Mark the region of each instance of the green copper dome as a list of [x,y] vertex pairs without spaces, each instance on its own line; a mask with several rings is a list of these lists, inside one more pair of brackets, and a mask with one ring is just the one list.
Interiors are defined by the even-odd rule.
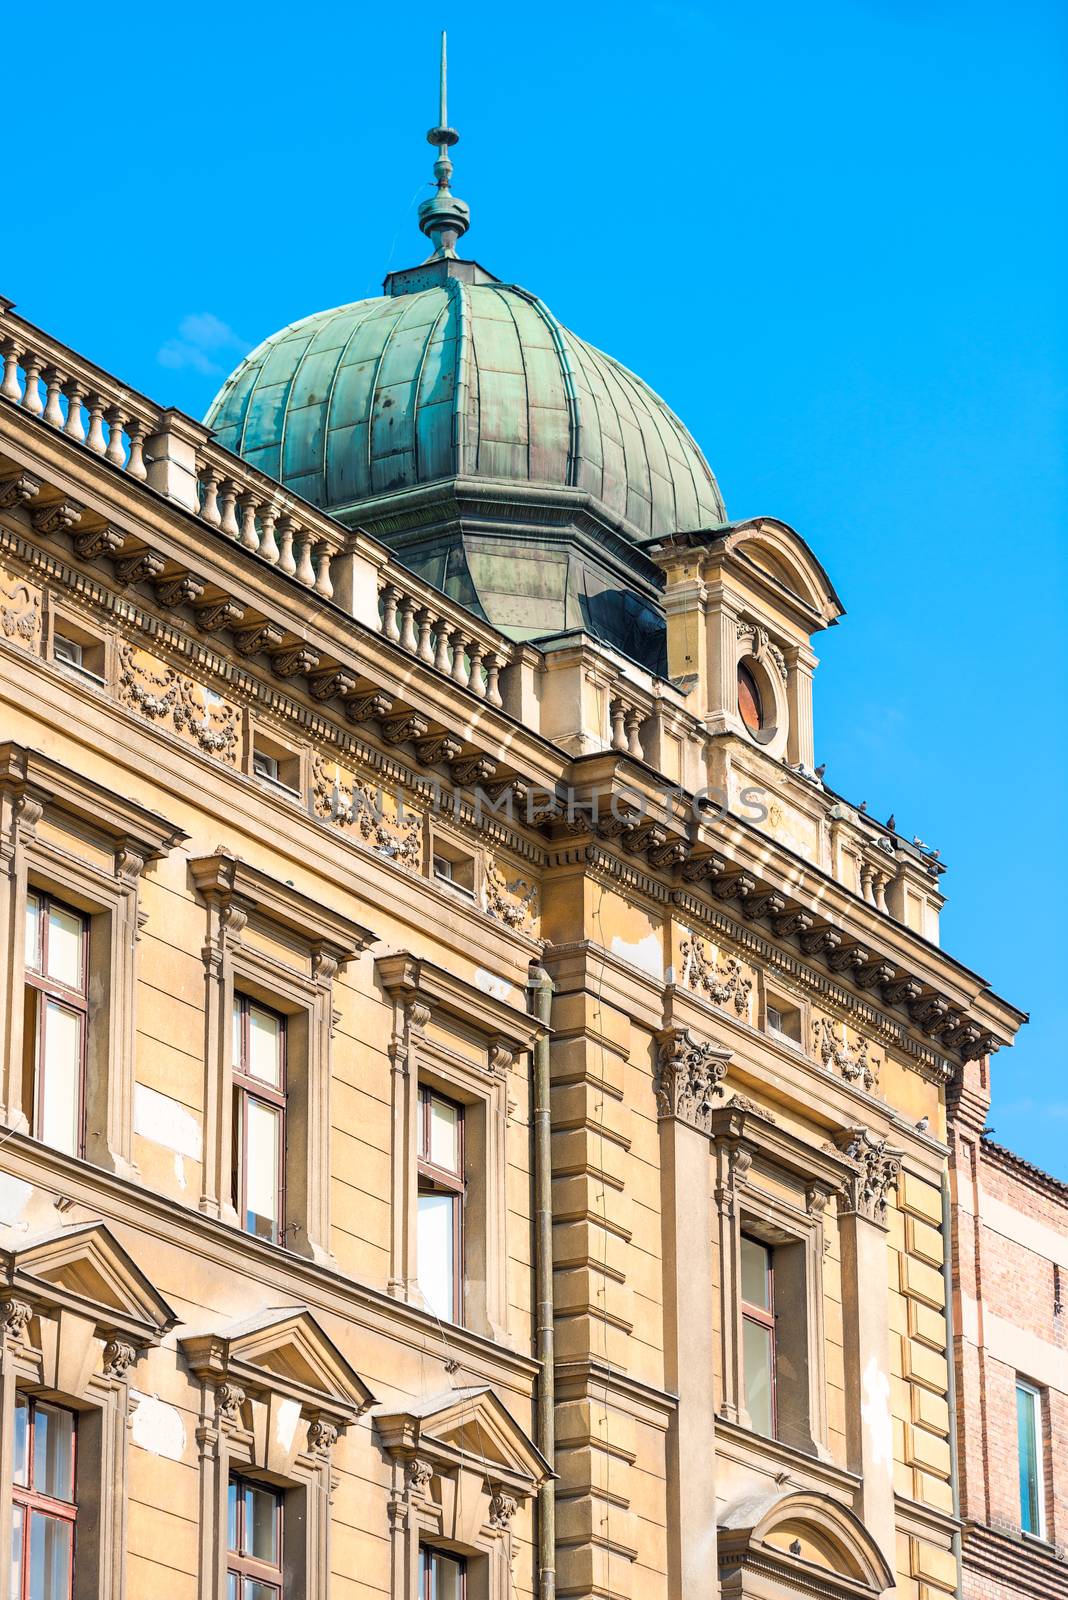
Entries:
[[219,442],[306,500],[381,539],[414,571],[515,639],[528,639],[584,628],[655,670],[664,670],[661,575],[640,547],[650,538],[722,524],[727,517],[712,471],[683,424],[648,386],[619,363],[572,334],[534,295],[457,256],[456,245],[471,225],[469,207],[451,193],[451,149],[460,137],[447,121],[443,40],[439,123],[426,136],[437,149],[434,194],[419,207],[420,227],[435,248],[423,265],[389,274],[384,295],[307,317],[263,342],[226,381],[206,417]]
[[360,502],[442,479],[470,477],[586,490],[626,537],[637,540],[724,521],[724,507],[711,471],[686,429],[651,389],[625,368],[568,331],[534,295],[483,276],[481,283],[444,275],[438,284],[360,302],[306,318],[270,338],[248,357],[225,384],[206,418],[220,442],[306,499],[348,520]]

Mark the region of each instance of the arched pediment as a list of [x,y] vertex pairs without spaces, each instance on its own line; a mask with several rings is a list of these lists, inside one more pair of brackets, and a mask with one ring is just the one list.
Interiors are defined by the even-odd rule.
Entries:
[[748,561],[802,604],[805,609],[819,618],[819,625],[825,627],[834,624],[844,613],[844,608],[825,570],[800,535],[786,523],[774,518],[754,518],[732,525],[724,540],[724,551]]
[[747,1594],[743,1576],[749,1571],[780,1575],[791,1591],[826,1596],[833,1600],[880,1596],[894,1584],[894,1576],[878,1545],[854,1513],[830,1496],[810,1489],[744,1497],[726,1508],[719,1521],[718,1554],[721,1579],[734,1572],[743,1581],[733,1592]]

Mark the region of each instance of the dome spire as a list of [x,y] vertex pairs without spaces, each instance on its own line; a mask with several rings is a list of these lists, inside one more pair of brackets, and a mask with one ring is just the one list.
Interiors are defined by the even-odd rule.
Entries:
[[427,132],[427,142],[438,147],[439,154],[433,169],[437,187],[437,195],[421,203],[419,210],[419,223],[421,230],[435,245],[430,260],[456,256],[456,241],[467,231],[470,224],[470,212],[466,203],[452,196],[449,185],[453,169],[447,150],[459,141],[459,133],[447,123],[447,36],[443,29],[441,36],[439,124]]

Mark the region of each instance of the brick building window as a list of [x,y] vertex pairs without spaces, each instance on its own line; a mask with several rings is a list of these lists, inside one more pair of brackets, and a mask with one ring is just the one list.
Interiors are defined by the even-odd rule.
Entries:
[[1018,1460],[1019,1469],[1021,1530],[1038,1538],[1045,1538],[1044,1470],[1042,1429],[1042,1392],[1019,1378],[1016,1383]]
[[776,1436],[776,1340],[773,1251],[767,1244],[743,1234],[741,1238],[742,1359],[745,1403],[753,1428],[768,1437]]
[[243,1228],[252,1235],[279,1243],[284,1243],[284,1185],[286,1098],[286,1018],[242,994],[235,993],[233,1008],[233,1201]]
[[15,1402],[13,1462],[13,1511],[11,1557],[10,1600],[72,1600],[76,1519],[76,1418],[74,1412],[18,1394]]
[[276,1490],[240,1477],[231,1477],[228,1487],[227,1600],[283,1600],[283,1495]]
[[420,1563],[418,1600],[464,1600],[466,1593],[466,1564],[465,1559],[422,1546],[420,1550]]
[[418,1213],[417,1268],[419,1286],[427,1307],[441,1320],[461,1323],[463,1315],[464,1183],[464,1107],[423,1084],[419,1091],[418,1144]]
[[84,1155],[85,1068],[88,1038],[89,919],[81,912],[34,888],[26,896],[25,934],[24,1105],[32,1110],[33,1135],[55,1149],[74,1155]]

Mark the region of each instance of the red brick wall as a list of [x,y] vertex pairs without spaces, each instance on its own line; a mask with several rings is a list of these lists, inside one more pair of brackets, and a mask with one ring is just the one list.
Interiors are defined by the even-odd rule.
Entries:
[[[1010,1595],[1068,1594],[1068,1398],[1068,1189],[958,1123],[953,1132],[951,1167],[953,1201],[954,1299],[954,1366],[957,1395],[958,1455],[961,1514],[967,1526],[964,1539],[964,1593],[967,1600],[1001,1600]],[[1046,1480],[1046,1548],[1021,1538],[1016,1405],[1017,1374],[1042,1389]]]

